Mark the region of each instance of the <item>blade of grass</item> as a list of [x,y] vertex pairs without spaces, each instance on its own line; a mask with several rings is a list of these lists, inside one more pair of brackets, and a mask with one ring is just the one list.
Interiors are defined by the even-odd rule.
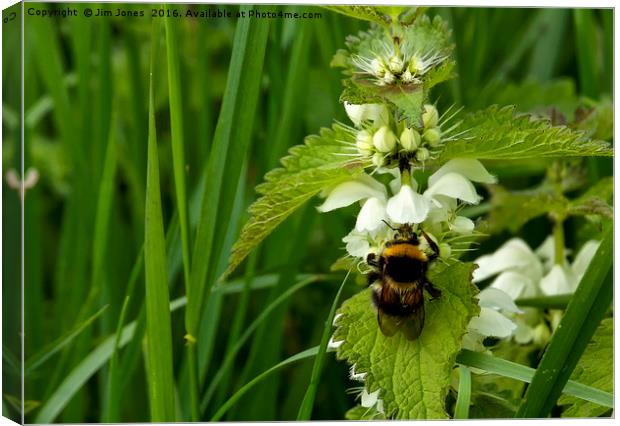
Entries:
[[[176,199],[180,228],[183,264],[183,274],[186,292],[188,299],[192,299],[190,288],[190,264],[188,216],[185,177],[185,164],[183,126],[182,93],[180,78],[180,59],[178,49],[177,19],[169,17],[165,19],[168,74],[169,100],[172,153]],[[198,373],[196,348],[194,344],[186,345],[187,362],[189,370],[189,390],[192,421],[199,421]],[[170,12],[169,5],[165,4],[165,9]]]
[[[537,370],[520,364],[502,359],[494,356],[463,349],[456,358],[456,362],[469,367],[485,370],[486,372],[517,380],[530,384]],[[593,387],[584,385],[575,381],[569,380],[563,390],[564,393],[592,402],[608,407],[613,407],[613,395],[609,393]]]
[[514,302],[519,306],[528,307],[544,308],[549,309],[565,309],[568,304],[573,296],[572,294],[562,294],[560,295],[547,296],[539,297],[518,299]]
[[108,307],[107,304],[85,321],[79,324],[72,330],[50,343],[26,360],[24,372],[27,375],[33,372],[47,361],[54,355],[61,350],[105,312]]
[[602,240],[593,259],[581,280],[577,289],[540,362],[535,375],[516,413],[516,417],[527,418],[547,417],[553,408],[573,370],[600,322],[606,313],[613,296],[613,287],[612,280],[605,279],[611,269],[613,260],[613,226],[608,222],[604,227]]
[[151,421],[156,422],[175,421],[174,383],[173,372],[171,322],[168,306],[169,302],[169,293],[167,281],[165,240],[164,233],[160,190],[158,150],[156,136],[153,78],[155,58],[157,54],[160,31],[159,21],[153,19],[151,39],[151,60],[149,90],[149,119],[145,221],[145,238],[144,251],[146,299],[148,380]]
[[[216,229],[227,229],[234,198],[221,191],[225,183],[229,183],[235,189],[239,179],[241,167],[240,159],[245,158],[257,102],[268,33],[268,20],[238,20],[225,94],[207,167],[207,175],[200,216],[193,252],[201,254],[193,257],[190,275],[190,297],[186,314],[186,330],[190,340],[197,335],[203,307],[209,294],[209,287],[214,283],[207,280],[209,271],[214,268],[219,260],[219,256],[214,256],[214,237]],[[248,14],[251,6],[243,5],[240,10]]]
[[541,12],[541,18],[544,23],[545,29],[533,47],[532,55],[528,73],[539,81],[543,82],[547,81],[552,77],[557,66],[557,60],[563,50],[558,48],[564,36],[565,29],[569,18],[569,9],[543,9]]
[[234,348],[227,353],[218,371],[211,381],[201,401],[201,412],[204,412],[215,392],[222,378],[227,374],[227,370],[232,368],[235,357],[239,351],[255,330],[269,315],[276,308],[291,297],[295,292],[316,281],[311,277],[292,286],[284,292],[261,312],[257,317],[247,328],[242,336],[238,340]]
[[469,419],[469,409],[471,398],[471,371],[466,367],[461,365],[459,368],[459,383],[457,400],[456,402],[454,416],[455,419]]
[[315,346],[292,356],[272,367],[259,375],[242,387],[222,405],[209,421],[211,422],[215,422],[222,418],[223,415],[246,393],[254,386],[273,373],[290,364],[301,360],[315,356],[319,352],[319,347]]
[[[44,403],[37,415],[33,423],[41,424],[46,423],[52,423],[67,404],[92,376],[108,362],[114,352],[116,346],[117,336],[112,335],[108,337],[93,350],[70,372],[53,392],[51,397]],[[122,329],[118,346],[122,347],[132,340],[136,331],[137,321],[132,321]],[[169,312],[173,312],[186,305],[186,297],[181,297],[171,302],[169,306]]]
[[321,374],[323,370],[325,359],[325,355],[330,337],[332,333],[333,321],[342,290],[349,276],[350,270],[343,280],[334,299],[328,316],[326,320],[318,352],[315,359],[310,382],[298,412],[297,420],[310,420],[318,387]]
[[577,61],[579,73],[580,93],[593,99],[597,99],[599,94],[599,73],[597,55],[597,29],[594,21],[593,10],[587,9],[576,9],[572,11],[575,28],[575,40],[577,51]]
[[118,422],[119,408],[119,404],[121,393],[120,382],[121,380],[120,371],[118,367],[119,361],[120,341],[124,324],[128,309],[130,300],[133,294],[137,281],[143,270],[144,264],[144,249],[142,248],[131,272],[124,302],[119,316],[115,335],[116,335],[115,347],[110,362],[110,366],[108,372],[105,403],[102,414],[101,421],[107,423]]

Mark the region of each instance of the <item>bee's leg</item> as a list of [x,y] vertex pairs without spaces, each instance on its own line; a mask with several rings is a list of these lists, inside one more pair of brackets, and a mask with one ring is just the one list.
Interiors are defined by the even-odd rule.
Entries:
[[433,252],[429,257],[429,261],[436,259],[439,255],[439,248],[435,242],[428,236],[425,231],[421,229],[421,231],[429,246]]
[[381,275],[378,272],[374,271],[370,271],[372,272],[368,273],[367,280],[367,285],[370,286],[375,282],[380,279]]
[[366,259],[366,263],[370,266],[378,268],[381,268],[382,264],[382,257],[377,258],[376,254],[372,253],[369,253]]
[[433,299],[439,298],[441,295],[441,290],[440,290],[433,285],[430,281],[426,280],[424,283],[424,287],[432,297],[431,301]]

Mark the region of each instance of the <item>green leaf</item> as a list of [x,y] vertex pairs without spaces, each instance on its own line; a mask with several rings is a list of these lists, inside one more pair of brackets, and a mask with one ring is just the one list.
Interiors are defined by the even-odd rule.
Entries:
[[553,335],[549,345],[543,356],[532,381],[517,412],[516,416],[529,418],[538,417],[546,417],[554,406],[564,386],[600,322],[608,309],[613,295],[613,286],[611,273],[613,258],[613,227],[611,223],[606,223],[604,229],[602,240],[573,297],[566,310],[565,314]]
[[154,59],[156,55],[159,37],[159,21],[154,20],[152,28],[151,75],[149,89],[149,120],[145,220],[145,236],[144,251],[147,325],[147,372],[151,420],[155,422],[171,422],[175,420],[174,384],[173,371],[171,323],[169,309],[169,297],[166,267],[166,255],[161,200],[158,152],[156,137],[153,79]]
[[356,373],[367,373],[365,378],[367,390],[373,392],[379,389],[386,416],[401,419],[422,419],[447,418],[445,400],[456,356],[461,347],[461,341],[471,317],[478,314],[479,308],[475,298],[478,289],[470,283],[475,264],[456,263],[449,266],[437,264],[429,270],[428,279],[442,291],[441,298],[426,302],[426,321],[422,332],[418,339],[413,341],[407,340],[401,332],[389,338],[384,336],[378,328],[376,309],[372,308],[370,290],[363,291],[346,301],[340,309],[333,340],[343,342],[338,349],[338,358],[347,360],[348,364],[355,365]]
[[470,114],[464,117],[459,127],[455,132],[466,131],[462,136],[447,143],[439,159],[441,163],[453,158],[500,159],[521,159],[539,157],[604,156],[613,156],[613,151],[610,144],[602,141],[590,140],[581,132],[575,131],[563,126],[551,126],[548,120],[536,119],[526,114],[515,114],[515,107],[503,107],[493,106],[485,110]]
[[[613,393],[613,319],[607,318],[602,321],[571,376],[571,379],[607,392]],[[559,405],[569,406],[562,412],[562,417],[596,417],[604,414],[609,411],[609,407],[599,405],[570,396],[564,394],[558,401]]]
[[390,23],[390,17],[379,10],[379,8],[370,6],[323,6],[324,8],[353,18],[377,23],[385,26]]
[[348,420],[358,421],[377,420],[387,420],[387,418],[373,407],[368,408],[358,405],[348,410],[345,414],[345,418]]
[[239,238],[233,247],[225,277],[231,273],[251,251],[256,246],[292,213],[319,192],[349,179],[362,171],[364,164],[358,161],[351,161],[348,156],[352,151],[346,143],[354,142],[354,137],[344,126],[337,124],[331,129],[322,129],[319,137],[315,135],[307,137],[304,145],[299,145],[290,149],[290,155],[282,159],[283,168],[274,169],[265,175],[265,182],[256,187],[257,192],[264,194],[249,208],[250,218],[242,230]]
[[561,195],[557,194],[548,186],[541,187],[533,189],[520,191],[509,191],[502,187],[497,185],[493,185],[488,187],[492,195],[491,202],[492,208],[488,219],[488,223],[490,231],[495,233],[500,232],[505,229],[515,233],[526,223],[535,218],[553,211],[559,211],[564,212],[567,208],[568,200]]

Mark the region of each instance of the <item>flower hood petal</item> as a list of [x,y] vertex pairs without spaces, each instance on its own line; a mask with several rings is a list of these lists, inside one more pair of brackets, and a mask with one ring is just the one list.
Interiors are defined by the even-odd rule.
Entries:
[[576,283],[570,282],[572,281],[563,267],[559,265],[555,264],[549,272],[549,273],[542,278],[540,282],[540,288],[544,294],[549,295],[569,294],[574,292]]
[[480,315],[471,319],[467,328],[485,336],[491,336],[501,338],[509,337],[517,327],[515,323],[500,313],[492,309],[488,308],[482,307],[480,311]]
[[367,175],[362,175],[355,179],[341,183],[332,189],[323,204],[316,208],[321,212],[327,212],[336,209],[348,206],[357,201],[373,197],[383,199],[387,199],[387,192],[384,185]]
[[480,306],[483,307],[492,308],[514,313],[522,313],[522,312],[513,301],[509,294],[497,288],[489,287],[481,291],[478,296]]
[[503,271],[512,270],[519,270],[523,269],[527,274],[537,281],[542,275],[542,266],[538,258],[524,241],[518,238],[514,238],[508,241],[492,254],[482,256],[474,261],[479,267],[473,272],[474,282],[479,282]]
[[429,187],[434,185],[441,177],[449,173],[457,173],[471,181],[482,183],[496,183],[497,181],[496,177],[488,173],[488,172],[479,160],[471,159],[454,159],[449,161],[440,168],[432,175],[429,177],[428,182]]
[[367,200],[363,205],[359,213],[358,214],[355,229],[360,232],[367,231],[373,233],[379,230],[384,225],[383,220],[387,219],[386,212],[386,205],[384,200],[374,197]]
[[498,275],[496,279],[492,282],[491,287],[498,289],[509,295],[511,299],[515,300],[521,297],[533,297],[538,295],[538,290],[536,284],[537,282],[530,277],[518,272],[512,271],[506,271]]
[[593,240],[590,240],[584,244],[577,254],[573,263],[572,264],[572,269],[578,282],[580,281],[596,252],[601,242]]
[[449,172],[439,178],[425,191],[424,195],[431,197],[438,195],[444,195],[467,202],[471,204],[477,204],[482,198],[477,193],[472,183],[466,177],[454,172]]
[[389,199],[387,205],[387,214],[391,221],[402,224],[409,223],[420,223],[425,220],[429,212],[431,205],[428,199],[416,192],[408,185],[402,185],[398,193]]

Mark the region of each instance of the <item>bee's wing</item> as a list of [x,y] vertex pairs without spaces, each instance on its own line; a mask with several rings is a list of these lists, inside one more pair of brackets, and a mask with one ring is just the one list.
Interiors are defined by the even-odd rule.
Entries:
[[424,304],[420,304],[416,309],[410,316],[402,318],[399,327],[402,332],[408,340],[414,340],[418,338],[422,331],[424,324],[425,313],[424,308]]
[[399,329],[399,318],[386,314],[380,310],[378,312],[378,321],[381,332],[386,336],[389,337],[393,336]]

